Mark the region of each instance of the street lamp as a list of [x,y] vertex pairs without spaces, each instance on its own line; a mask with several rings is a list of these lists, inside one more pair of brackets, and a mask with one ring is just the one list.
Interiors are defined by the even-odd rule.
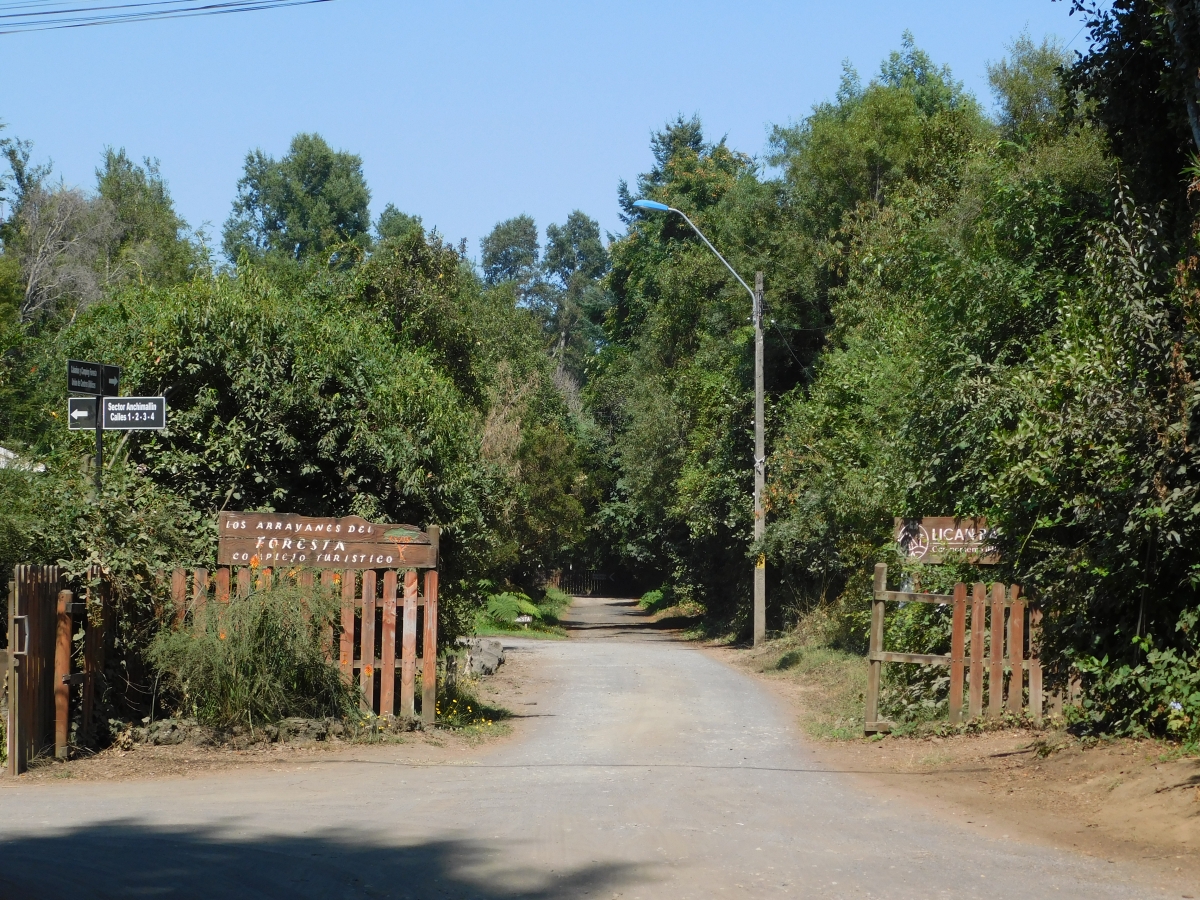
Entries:
[[[763,360],[764,356],[762,322],[763,273],[756,272],[756,288],[752,290],[694,223],[680,210],[652,200],[640,199],[633,202],[633,206],[644,210],[673,213],[682,217],[752,298],[753,321],[755,332],[755,439],[754,462],[754,508],[753,535],[756,542],[761,541],[765,528],[765,517],[762,503],[765,475]],[[753,622],[753,644],[759,646],[765,637],[765,558],[761,551],[755,561],[754,576]]]

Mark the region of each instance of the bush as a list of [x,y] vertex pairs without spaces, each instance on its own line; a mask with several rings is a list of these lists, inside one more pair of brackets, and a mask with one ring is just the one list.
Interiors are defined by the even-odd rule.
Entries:
[[1180,651],[1170,647],[1157,649],[1152,637],[1135,638],[1134,643],[1145,658],[1135,665],[1114,665],[1107,657],[1078,659],[1076,664],[1085,679],[1088,689],[1083,705],[1081,725],[1092,732],[1163,736],[1194,744],[1200,740],[1200,650],[1193,637],[1200,615],[1200,610],[1188,610],[1180,618],[1177,628],[1189,646]]
[[294,716],[309,718],[346,715],[357,707],[357,691],[331,663],[324,630],[339,609],[338,601],[329,593],[279,585],[224,604],[209,604],[200,627],[176,630],[166,627],[152,641],[149,654],[167,690],[174,694],[183,713],[216,727],[263,724]]
[[520,592],[506,591],[489,596],[486,610],[486,616],[493,624],[506,627],[515,625],[518,616],[525,615],[531,616],[535,620],[541,620],[543,611],[536,606],[526,594]]
[[671,596],[669,588],[661,588],[646,592],[640,599],[639,603],[642,608],[652,613],[657,612],[668,607],[671,603],[670,596]]
[[543,620],[552,624],[557,622],[562,612],[570,606],[573,601],[570,595],[555,587],[550,586],[545,589],[543,600],[538,606]]

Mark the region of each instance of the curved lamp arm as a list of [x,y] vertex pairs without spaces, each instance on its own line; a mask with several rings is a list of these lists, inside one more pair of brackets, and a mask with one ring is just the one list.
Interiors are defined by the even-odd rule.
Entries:
[[720,254],[709,240],[703,233],[690,219],[687,215],[680,210],[655,201],[640,199],[633,203],[634,207],[647,210],[671,212],[680,215],[702,240],[715,256],[721,261],[734,277],[747,291],[750,295],[754,304],[754,312],[758,315],[757,296],[725,258]]

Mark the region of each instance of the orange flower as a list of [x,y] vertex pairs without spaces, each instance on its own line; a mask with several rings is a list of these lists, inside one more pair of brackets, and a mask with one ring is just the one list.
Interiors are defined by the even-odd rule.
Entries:
[[366,665],[364,668],[364,674],[366,677],[370,677],[374,674],[374,669],[372,665]]
[[219,639],[221,640],[225,640],[226,638],[226,632],[222,630],[222,631],[219,632]]
[[256,553],[250,560],[250,567],[255,568],[259,567],[260,562],[260,558]]

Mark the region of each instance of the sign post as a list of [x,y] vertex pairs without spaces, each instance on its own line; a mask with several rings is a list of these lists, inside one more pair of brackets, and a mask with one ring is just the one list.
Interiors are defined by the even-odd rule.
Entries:
[[166,428],[166,406],[164,397],[119,397],[121,370],[118,366],[68,359],[67,370],[68,393],[88,395],[68,398],[68,430],[95,430],[95,481],[98,494],[102,485],[103,451],[103,430],[138,430],[161,429]]

